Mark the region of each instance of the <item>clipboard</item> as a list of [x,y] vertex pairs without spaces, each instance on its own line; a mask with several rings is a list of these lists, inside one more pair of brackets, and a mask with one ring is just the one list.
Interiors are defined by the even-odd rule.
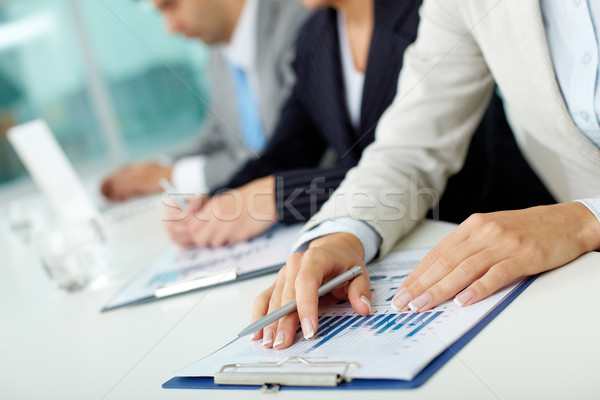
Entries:
[[205,278],[197,279],[182,283],[190,285],[184,290],[171,291],[170,285],[162,286],[157,289],[153,293],[129,302],[116,305],[107,305],[102,308],[100,312],[106,312],[126,307],[140,305],[160,300],[164,298],[180,296],[202,290],[216,287],[259,277],[265,275],[277,272],[284,264],[282,263],[264,267],[255,271],[239,273],[235,270],[209,276]]
[[[233,367],[247,367],[256,368],[255,364],[231,364],[222,366],[220,371],[216,372],[214,377],[175,377],[164,383],[161,388],[170,389],[201,389],[250,390],[259,388],[266,392],[275,392],[281,390],[369,390],[410,389],[417,388],[422,385],[456,354],[527,288],[540,275],[535,275],[525,279],[507,296],[501,301],[470,329],[444,351],[435,358],[411,380],[379,379],[347,379],[345,373],[353,364],[352,360],[338,361],[339,365],[347,366],[342,373],[334,374],[310,374],[316,376],[310,376],[291,378],[284,373],[278,374],[261,375],[250,371],[246,375],[242,372],[228,372],[227,370]],[[276,364],[269,364],[270,367],[281,367],[292,361],[297,361],[315,365],[320,363],[309,363],[305,360],[298,360],[299,357],[291,357]]]
[[124,285],[115,295],[110,298],[100,312],[106,312],[124,307],[143,304],[170,297],[186,294],[200,290],[254,278],[278,271],[285,263],[297,235],[302,226],[297,224],[288,226],[276,225],[263,234],[248,241],[231,246],[214,249],[202,248],[181,249],[174,245],[170,245],[165,249],[150,263]]

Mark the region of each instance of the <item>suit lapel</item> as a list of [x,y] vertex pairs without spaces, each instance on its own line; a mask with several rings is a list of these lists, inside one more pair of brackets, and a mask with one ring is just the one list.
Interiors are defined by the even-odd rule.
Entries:
[[548,99],[551,99],[556,109],[562,117],[568,116],[568,110],[558,84],[555,74],[544,29],[543,19],[539,2],[535,1],[519,2],[518,7],[513,6],[511,10],[514,18],[518,18],[521,22],[514,21],[516,27],[520,32],[519,36],[524,40],[519,41],[520,52],[528,61],[528,69],[531,74],[536,76],[531,81],[535,86],[536,92]]
[[[414,6],[414,2],[391,0],[377,0],[375,4],[375,21],[371,40],[362,96],[359,128],[355,129],[352,125],[346,102],[346,91],[343,79],[342,65],[336,13],[332,11],[330,15],[331,20],[326,32],[322,36],[319,56],[326,60],[324,64],[330,66],[327,70],[333,74],[320,82],[322,95],[328,97],[328,103],[334,105],[330,111],[335,111],[337,121],[344,121],[343,126],[337,127],[350,134],[336,138],[337,147],[339,154],[347,155],[352,154],[354,159],[358,160],[363,149],[373,141],[375,128],[381,116],[393,99],[402,58],[394,56],[404,49],[399,47],[404,44],[400,39],[399,28],[403,21],[399,16],[407,16],[406,9],[410,6]],[[326,90],[326,81],[334,82],[335,86]],[[328,118],[331,122],[334,118],[330,112]],[[394,90],[389,90],[392,85]]]
[[361,109],[360,130],[361,135],[374,128],[380,117],[387,107],[387,102],[380,93],[387,91],[387,87],[398,79],[398,68],[382,61],[399,51],[397,38],[399,27],[395,24],[398,20],[398,15],[402,15],[410,4],[406,1],[401,2],[380,0],[375,2],[374,17],[374,27],[371,40],[363,90]]
[[[538,99],[548,99],[543,104],[551,105],[551,109],[543,110],[544,117],[552,116],[553,128],[543,134],[548,135],[554,135],[559,141],[559,145],[575,146],[578,151],[600,162],[600,153],[595,145],[577,128],[572,119],[557,81],[548,45],[540,4],[539,0],[531,0],[524,2],[509,2],[512,24],[518,32],[516,37],[523,39],[515,42],[519,49],[518,56],[527,60],[526,73],[530,75],[529,80],[532,86],[532,91]],[[542,143],[547,142],[547,138],[539,138]]]
[[[316,98],[323,99],[322,104],[328,104],[327,109],[319,110],[322,125],[327,128],[326,132],[349,132],[354,131],[346,103],[346,90],[344,85],[340,47],[338,34],[337,13],[331,9],[328,16],[331,22],[325,28],[319,38],[315,38],[315,48],[319,48],[315,52],[315,56],[323,67],[320,69],[321,75],[311,80],[315,86],[313,90],[318,94]],[[337,135],[328,140],[339,154],[343,154],[352,146],[354,138],[350,135]]]
[[415,7],[415,1],[380,0],[375,2],[375,8],[374,12],[375,22],[371,41],[363,91],[359,137],[363,149],[374,139],[376,127],[382,115],[392,102],[395,96],[399,72],[402,65],[402,56],[405,49],[412,41],[416,35],[417,24],[411,19],[417,16],[413,15]]

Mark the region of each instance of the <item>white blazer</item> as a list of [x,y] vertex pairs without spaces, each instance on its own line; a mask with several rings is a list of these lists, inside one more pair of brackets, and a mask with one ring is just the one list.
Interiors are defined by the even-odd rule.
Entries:
[[303,229],[307,230],[324,221],[347,216],[367,222],[383,239],[380,255],[387,253],[396,241],[416,224],[434,204],[445,188],[447,178],[461,169],[472,134],[483,115],[495,82],[502,94],[506,112],[520,148],[534,169],[555,197],[562,202],[600,196],[600,150],[575,125],[571,118],[558,85],[551,60],[538,0],[425,0],[421,10],[421,22],[416,42],[406,51],[404,65],[399,79],[397,96],[379,123],[375,142],[366,149],[358,166],[350,171],[337,191]]

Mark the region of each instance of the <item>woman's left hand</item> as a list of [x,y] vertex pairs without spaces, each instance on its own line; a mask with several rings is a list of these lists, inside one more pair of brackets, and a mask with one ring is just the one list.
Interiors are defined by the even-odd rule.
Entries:
[[453,232],[432,249],[398,289],[392,301],[392,308],[397,311],[426,311],[455,296],[455,302],[461,306],[473,304],[489,296],[504,286],[518,278],[539,273],[562,266],[583,254],[600,248],[600,222],[582,203],[574,202],[547,206],[542,206],[521,210],[472,215]]

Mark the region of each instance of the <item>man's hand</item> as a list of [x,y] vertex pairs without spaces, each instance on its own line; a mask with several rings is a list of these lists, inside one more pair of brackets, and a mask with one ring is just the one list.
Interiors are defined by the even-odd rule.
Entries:
[[239,188],[216,195],[208,201],[196,215],[195,219],[190,221],[189,227],[191,239],[195,245],[206,247],[219,247],[245,241],[250,239],[262,233],[277,222],[274,188],[274,176],[268,176],[251,182]]
[[104,180],[101,186],[101,193],[108,199],[114,201],[124,201],[134,197],[162,192],[160,181],[162,178],[171,179],[172,168],[149,162],[144,162],[123,167],[115,172]]
[[167,234],[174,243],[182,247],[190,247],[194,245],[193,241],[190,234],[190,226],[196,218],[196,214],[208,201],[211,198],[207,196],[202,196],[186,200],[189,209],[185,212],[175,201],[171,200],[167,203],[165,203],[163,220]]
[[361,315],[365,316],[370,314],[371,295],[369,277],[363,261],[363,246],[356,236],[348,233],[336,233],[313,240],[305,253],[296,253],[289,257],[285,266],[280,271],[274,284],[256,298],[252,315],[252,322],[293,300],[297,300],[297,311],[253,334],[253,340],[263,339],[263,345],[268,348],[284,349],[292,344],[300,320],[304,338],[311,338],[318,330],[318,288],[324,283],[357,265],[363,266],[363,273],[355,278],[348,284],[331,292],[333,296],[342,299],[349,299],[355,311]]
[[548,206],[536,207],[523,210],[472,215],[453,232],[432,249],[398,289],[392,302],[392,309],[400,310],[426,311],[455,296],[455,302],[461,306],[473,304],[489,296],[504,286],[518,278],[539,273],[562,266],[583,254],[600,248],[600,224],[595,216],[582,204],[576,202]]

